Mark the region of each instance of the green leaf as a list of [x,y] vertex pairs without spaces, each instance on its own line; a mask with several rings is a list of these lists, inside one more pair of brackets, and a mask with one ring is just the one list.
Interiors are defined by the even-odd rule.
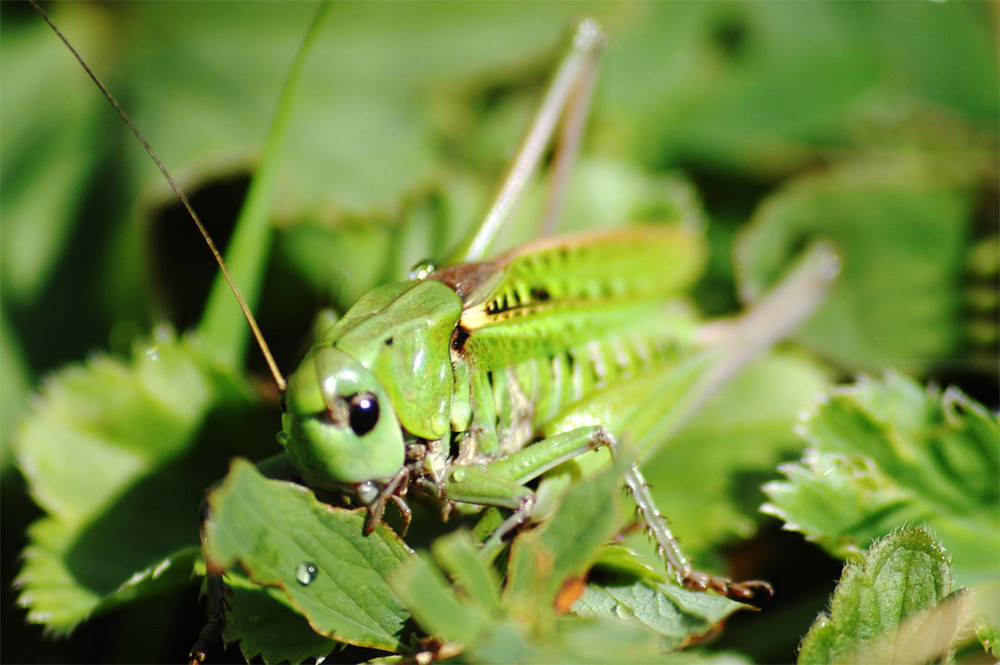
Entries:
[[[864,38],[863,24],[872,16],[835,5],[796,5],[787,7],[739,4],[701,12],[703,38],[692,46],[700,51],[697,64],[681,59],[690,75],[701,70],[701,81],[688,81],[688,89],[672,102],[662,98],[654,109],[669,110],[675,122],[667,134],[661,122],[654,136],[666,151],[679,157],[718,164],[729,169],[776,170],[798,164],[825,142],[843,136],[845,119],[877,81],[880,65],[874,42]],[[813,30],[801,31],[802,24],[814,25]],[[731,35],[734,43],[730,46],[724,40]],[[719,35],[720,25],[728,32]]]
[[409,609],[415,619],[429,634],[437,636],[446,641],[473,644],[489,624],[490,617],[473,597],[463,601],[458,594],[453,592],[440,569],[425,555],[419,555],[416,559],[403,566],[392,580],[393,587]]
[[[536,638],[534,651],[529,658],[520,660],[527,663],[541,662],[564,663],[568,664],[585,662],[596,663],[649,662],[663,658],[663,652],[655,634],[617,620],[598,620],[569,616],[557,619],[552,635],[546,640]],[[499,650],[493,654],[489,643],[484,642],[475,653],[476,657],[485,662],[501,663],[506,662]]]
[[[471,536],[463,532],[439,538],[432,548],[437,565],[424,555],[406,564],[393,578],[393,585],[421,626],[440,640],[461,644],[474,662],[617,662],[659,658],[663,651],[679,648],[714,629],[726,616],[745,606],[720,596],[683,590],[675,586],[648,581],[607,586],[593,583],[584,587],[581,580],[619,519],[616,502],[607,500],[618,492],[622,463],[574,483],[565,494],[554,515],[534,531],[519,536],[514,542],[502,604],[496,602],[500,583],[482,556],[477,556]],[[556,599],[564,592],[572,595],[577,587],[583,594],[572,606],[573,616],[564,615],[566,599]],[[619,557],[618,571],[626,569]],[[450,585],[442,570],[455,582]]]
[[[7,296],[18,302],[29,301],[38,295],[50,275],[58,266],[58,260],[71,236],[75,210],[81,203],[93,172],[107,151],[100,96],[92,93],[92,83],[77,72],[63,66],[67,53],[54,48],[51,31],[40,21],[28,23],[10,21],[14,28],[4,34],[0,54],[5,62],[28,64],[32,66],[11,66],[4,76],[4,107],[0,109],[4,167],[0,182],[5,195],[0,200],[0,216],[5,221],[0,229],[0,273]],[[94,47],[95,36],[102,33],[102,21],[94,19],[88,22],[77,46],[84,50]],[[59,104],[46,103],[47,94],[57,89],[64,93]],[[71,22],[82,15],[78,10],[68,10],[66,18]]]
[[566,580],[584,575],[597,557],[599,549],[621,525],[620,502],[615,499],[621,494],[621,474],[625,460],[621,460],[611,467],[593,476],[572,484],[562,499],[558,509],[540,528],[517,539],[512,549],[508,572],[508,582],[504,592],[504,602],[514,606],[538,604],[549,606]]
[[533,625],[526,622],[503,621],[492,624],[489,629],[468,652],[470,661],[485,663],[595,663],[652,662],[663,658],[656,635],[620,621],[585,619],[570,616],[556,619],[550,623]]
[[572,611],[580,616],[621,620],[653,630],[663,637],[663,650],[673,650],[682,648],[699,637],[716,630],[721,622],[736,611],[747,608],[747,606],[720,596],[686,590],[670,584],[642,581],[629,584],[603,585],[588,584],[583,594],[572,607]]
[[235,382],[211,371],[192,344],[163,331],[155,344],[137,346],[129,363],[101,355],[80,366],[70,366],[47,381],[41,397],[15,443],[18,464],[27,479],[32,496],[48,515],[31,526],[24,566],[17,582],[22,588],[19,603],[28,608],[28,618],[61,634],[69,631],[92,614],[126,600],[189,583],[196,535],[197,507],[213,470],[188,463],[201,430],[214,428],[204,420],[211,404],[243,408],[247,399]]
[[787,528],[801,531],[841,558],[859,551],[875,539],[906,523],[922,522],[939,537],[952,556],[956,576],[963,584],[995,577],[1000,552],[1000,419],[953,387],[945,391],[924,389],[910,379],[891,373],[882,380],[862,379],[853,387],[837,389],[807,417],[800,434],[815,448],[802,462],[781,467],[789,481],[770,483],[764,488],[771,501],[763,510],[787,521]]
[[[829,614],[820,615],[802,642],[798,663],[871,662],[895,662],[903,653],[914,654],[913,641],[936,647],[917,658],[902,658],[901,662],[923,661],[946,652],[962,624],[965,609],[962,595],[948,599],[953,587],[947,554],[923,529],[913,527],[895,532],[873,545],[860,564],[847,564],[832,600]],[[918,615],[941,607],[946,603],[955,603],[944,615]],[[903,620],[917,616],[920,623],[905,625]]]
[[286,260],[292,270],[301,275],[316,292],[324,294],[344,311],[362,295],[384,281],[388,260],[391,255],[393,236],[384,219],[345,220],[333,229],[307,221],[279,235],[276,252]]
[[819,235],[835,242],[841,252],[843,268],[836,289],[812,319],[803,326],[796,339],[849,368],[878,368],[902,363],[920,370],[929,359],[950,357],[960,337],[958,324],[961,300],[958,284],[963,268],[964,241],[973,203],[964,176],[948,176],[935,161],[897,159],[845,166],[790,182],[767,199],[738,240],[735,256],[736,275],[743,297],[752,301],[760,296],[797,249]]
[[608,544],[601,548],[598,558],[595,562],[595,567],[614,575],[624,575],[636,578],[638,580],[646,580],[657,583],[666,581],[665,571],[659,559],[654,559],[658,565],[654,567],[644,562],[635,550],[616,544]]
[[[597,551],[614,529],[618,517],[616,504],[606,499],[617,491],[621,469],[615,467],[572,485],[552,517],[534,531],[518,536],[513,546],[502,606],[498,601],[500,583],[481,556],[474,556],[472,536],[462,533],[438,539],[432,549],[439,564],[456,580],[452,588],[437,567],[424,557],[405,566],[393,583],[419,623],[433,635],[461,643],[476,662],[568,662],[574,660],[572,645],[577,644],[570,634],[585,640],[594,623],[558,617],[552,599],[568,579],[579,578],[597,555]],[[622,639],[648,647],[652,641],[626,628]],[[598,651],[587,658],[596,662],[609,659]]]
[[[891,5],[880,11],[889,29],[882,31],[881,44],[894,55],[895,63],[903,78],[911,84],[914,93],[934,104],[945,106],[977,120],[991,122],[1000,111],[1000,82],[995,55],[995,43],[991,43],[983,23],[984,6],[971,3],[967,5],[956,4],[947,10],[927,5]],[[934,48],[927,49],[928,39],[934,39]],[[905,26],[905,30],[891,29]]]
[[267,663],[301,663],[311,659],[321,660],[337,649],[342,648],[342,644],[317,634],[302,615],[289,606],[281,593],[273,589],[267,589],[254,584],[242,575],[230,574],[225,577],[229,592],[225,597],[230,609],[227,613],[223,636],[227,643],[238,641],[241,652],[248,662],[257,657]]
[[470,604],[482,608],[485,613],[497,616],[501,610],[499,590],[500,583],[494,570],[489,567],[482,556],[477,543],[467,532],[460,531],[453,534],[438,538],[431,546],[434,558],[454,581],[456,586],[468,600]]
[[[808,167],[831,156],[831,151],[882,142],[897,145],[916,136],[941,137],[952,119],[961,118],[995,135],[998,77],[988,9],[982,2],[923,6],[901,4],[885,12],[873,6],[808,3],[787,6],[753,3],[653,3],[617,18],[628,26],[628,45],[615,45],[605,62],[598,112],[630,121],[597,136],[626,144],[619,149],[654,165],[696,164],[719,172],[752,174],[754,180]],[[945,153],[967,138],[959,131],[940,144]]]
[[236,459],[221,486],[209,495],[210,517],[206,524],[206,543],[208,559],[227,571],[238,562],[255,584],[278,589],[290,605],[303,614],[317,633],[346,643],[398,651],[408,614],[388,585],[388,576],[413,554],[391,530],[382,523],[370,536],[362,536],[365,519],[362,511],[347,511],[319,502],[309,490],[292,483],[265,479],[248,461]]
[[772,482],[763,487],[771,502],[762,507],[763,512],[774,515],[786,521],[786,528],[801,532],[818,541],[839,558],[855,558],[866,545],[888,533],[901,524],[913,521],[918,516],[910,508],[909,493],[903,491],[862,459],[853,459],[816,451],[807,451],[800,463],[783,465],[778,469],[788,477],[788,482]]
[[[133,572],[115,588],[110,588],[110,584],[134,565],[133,561],[142,553],[142,543],[130,543],[131,560],[115,551],[114,543],[106,542],[107,552],[97,552],[85,549],[79,554],[69,542],[76,535],[51,518],[34,523],[29,531],[30,543],[24,552],[25,564],[15,584],[23,588],[17,602],[28,610],[28,621],[44,624],[57,635],[63,635],[91,616],[140,599],[155,596],[190,584],[199,551],[193,546],[168,554],[161,560]],[[146,535],[136,531],[137,540]]]

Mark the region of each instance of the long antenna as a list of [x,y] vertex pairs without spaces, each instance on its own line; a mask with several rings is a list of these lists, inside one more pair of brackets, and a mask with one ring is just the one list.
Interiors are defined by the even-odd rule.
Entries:
[[286,391],[287,383],[280,371],[251,311],[229,271],[223,257],[187,198],[144,137],[117,100],[101,81],[35,0],[29,0],[30,4],[64,44],[132,131],[167,181],[172,190],[188,212],[222,272],[238,303],[264,356],[278,388],[282,392]]

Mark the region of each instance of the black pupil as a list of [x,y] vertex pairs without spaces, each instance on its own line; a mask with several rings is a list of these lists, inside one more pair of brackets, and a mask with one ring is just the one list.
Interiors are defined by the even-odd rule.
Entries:
[[379,408],[378,401],[372,393],[366,392],[351,396],[349,400],[349,424],[353,432],[358,436],[362,436],[373,429],[377,423],[379,415]]

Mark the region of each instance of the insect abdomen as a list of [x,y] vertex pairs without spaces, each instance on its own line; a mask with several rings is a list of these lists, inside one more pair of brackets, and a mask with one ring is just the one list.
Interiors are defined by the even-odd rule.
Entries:
[[679,342],[661,336],[639,333],[618,333],[558,352],[550,356],[527,361],[508,367],[488,372],[495,405],[497,432],[501,450],[507,455],[535,439],[544,425],[564,413],[575,403],[598,391],[667,365],[677,357]]

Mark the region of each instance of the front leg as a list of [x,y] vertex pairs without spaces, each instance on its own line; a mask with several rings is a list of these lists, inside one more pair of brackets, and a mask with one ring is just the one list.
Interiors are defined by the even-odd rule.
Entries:
[[510,508],[514,511],[494,532],[484,546],[485,551],[492,551],[507,534],[530,519],[535,503],[535,494],[523,485],[565,462],[603,445],[604,441],[592,432],[597,428],[583,428],[544,439],[503,458],[484,465],[468,466],[455,466],[447,473],[440,497],[453,502]]
[[363,531],[366,536],[374,532],[382,517],[386,504],[390,499],[394,501],[400,509],[404,521],[401,530],[404,537],[410,523],[411,511],[402,496],[406,494],[407,484],[410,473],[406,466],[384,483],[369,481],[359,484],[356,490],[356,494],[359,502],[368,509],[368,516]]
[[534,493],[528,488],[516,482],[491,471],[489,466],[472,466],[468,467],[456,466],[447,473],[440,497],[451,502],[500,507],[512,509],[513,513],[496,529],[484,545],[484,551],[492,552],[507,534],[529,520],[535,503]]

